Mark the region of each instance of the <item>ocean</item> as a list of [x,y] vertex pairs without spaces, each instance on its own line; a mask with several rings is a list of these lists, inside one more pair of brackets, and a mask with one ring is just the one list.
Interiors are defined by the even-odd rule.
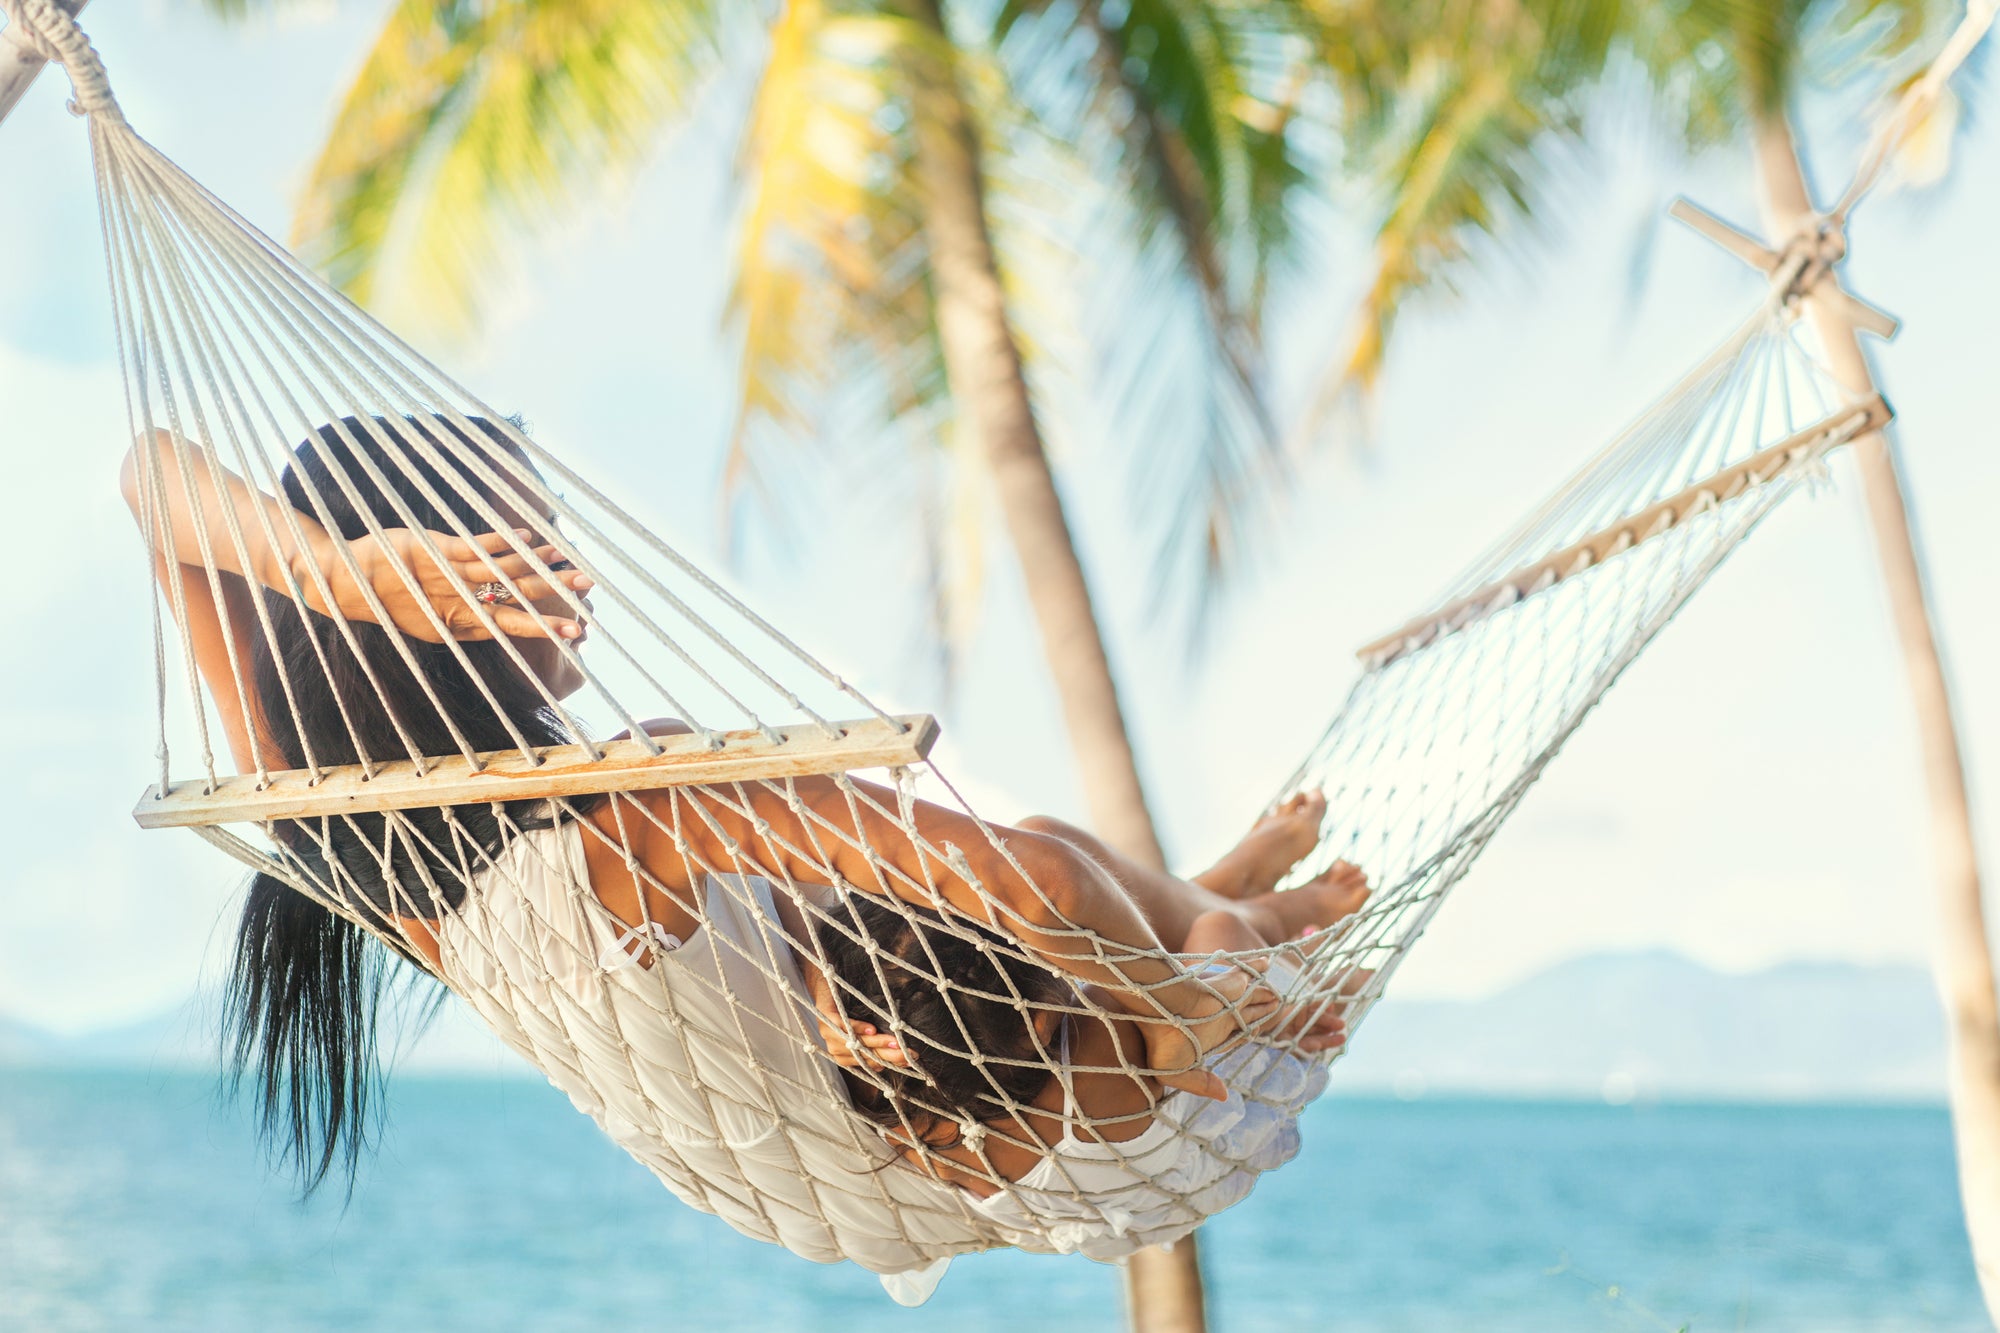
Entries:
[[[0,1070],[0,1329],[52,1333],[533,1330],[948,1330],[952,1333],[1120,1329],[1119,1273],[1085,1261],[1004,1253],[960,1259],[925,1308],[899,1309],[862,1270],[815,1265],[746,1239],[677,1202],[542,1083],[406,1076],[392,1084],[387,1131],[348,1199],[337,1186],[306,1204],[260,1159],[245,1115],[219,1104],[214,1079],[190,1074]],[[1347,1331],[1737,1330],[1842,1333],[1986,1329],[1961,1223],[1946,1114],[1936,1107],[1642,1105],[1330,1098],[1308,1112],[1303,1154],[1203,1231],[1213,1329]]]

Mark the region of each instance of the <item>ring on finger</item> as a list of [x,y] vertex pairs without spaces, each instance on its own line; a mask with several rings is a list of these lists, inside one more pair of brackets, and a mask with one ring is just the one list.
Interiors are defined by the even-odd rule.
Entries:
[[485,605],[512,605],[517,600],[512,590],[504,583],[497,581],[489,581],[477,585],[474,591],[475,599]]

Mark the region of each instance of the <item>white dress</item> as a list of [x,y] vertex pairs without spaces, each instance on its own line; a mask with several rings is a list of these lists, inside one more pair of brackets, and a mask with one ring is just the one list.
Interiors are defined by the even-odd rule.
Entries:
[[1068,1137],[1022,1180],[985,1199],[939,1181],[897,1158],[877,1128],[855,1115],[826,1052],[790,946],[779,932],[769,883],[757,877],[710,877],[704,887],[703,928],[685,944],[664,936],[642,967],[636,935],[590,892],[581,828],[569,821],[519,836],[482,872],[461,907],[436,923],[444,979],[495,1032],[685,1203],[720,1217],[740,1232],[821,1262],[852,1261],[879,1274],[894,1299],[912,1305],[928,1297],[952,1256],[1002,1246],[1115,1260],[1144,1245],[1170,1242],[1248,1194],[1257,1174],[1288,1161],[1297,1151],[1296,1113],[1325,1085],[1325,1067],[1265,1046],[1243,1046],[1209,1064],[1232,1088],[1227,1103],[1171,1092],[1141,1135],[1116,1145]]
[[887,1283],[900,1300],[927,1295],[949,1257],[1008,1243],[962,1193],[899,1161],[876,1129],[854,1115],[822,1044],[791,949],[777,932],[769,884],[754,877],[711,877],[705,886],[704,929],[640,966],[632,933],[590,893],[581,828],[570,821],[518,837],[479,876],[458,912],[442,915],[437,930],[444,978],[497,1034],[685,1202],[750,1235],[822,1263],[847,1259],[880,1274],[925,1273],[923,1282]]
[[[1261,1174],[1289,1162],[1299,1150],[1298,1114],[1326,1087],[1327,1071],[1324,1061],[1306,1060],[1271,1045],[1247,1043],[1205,1062],[1228,1088],[1227,1100],[1219,1102],[1179,1090],[1169,1091],[1158,1103],[1151,1124],[1131,1139],[1114,1143],[1078,1136],[1067,1119],[1064,1135],[1051,1152],[1007,1190],[978,1200],[976,1206],[1019,1249],[1046,1253],[1080,1253],[1098,1261],[1115,1262],[1143,1247],[1175,1243],[1211,1216],[1245,1199]],[[1072,1120],[1078,1112],[1065,1087],[1065,1112]],[[1067,1029],[1060,1054],[1067,1060]]]

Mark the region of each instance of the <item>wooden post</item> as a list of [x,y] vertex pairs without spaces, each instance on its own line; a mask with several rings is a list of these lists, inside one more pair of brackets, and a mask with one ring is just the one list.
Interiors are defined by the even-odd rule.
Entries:
[[1132,1333],[1206,1333],[1206,1306],[1196,1232],[1172,1246],[1145,1248],[1125,1259],[1123,1269],[1129,1324]]
[[[15,37],[14,26],[11,21],[5,30],[0,30],[0,122],[5,119],[35,80],[47,63],[43,57],[28,50]],[[80,12],[87,0],[53,0],[57,5],[73,15]]]
[[[2000,1323],[2000,1016],[1965,776],[1941,651],[1935,637],[1914,525],[1902,487],[1895,451],[1886,434],[1878,430],[1854,443],[1868,513],[1916,712],[1931,808],[1932,852],[1938,877],[1940,933],[1935,973],[1950,1027],[1953,1118],[1961,1192],[1970,1244],[1989,1315]],[[1817,239],[1819,227],[1788,119],[1781,110],[1764,118],[1757,127],[1754,152],[1768,228],[1775,243],[1803,233]],[[1829,271],[1804,293],[1806,311],[1822,341],[1829,369],[1854,393],[1874,393],[1873,377],[1836,279]]]
[[[934,37],[940,66],[917,119],[917,146],[924,183],[924,224],[935,290],[937,331],[953,401],[983,455],[1021,571],[1089,805],[1093,830],[1111,846],[1142,864],[1164,869],[1165,860],[1148,808],[1089,588],[1042,440],[1014,333],[988,223],[980,142],[969,96],[961,85],[939,0],[916,0],[910,10]],[[1144,1249],[1125,1262],[1126,1295],[1133,1333],[1202,1333],[1206,1325],[1196,1242],[1192,1235],[1175,1247]]]

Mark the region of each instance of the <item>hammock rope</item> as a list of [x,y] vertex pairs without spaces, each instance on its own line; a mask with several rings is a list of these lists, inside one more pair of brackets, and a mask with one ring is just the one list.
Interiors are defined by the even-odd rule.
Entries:
[[[10,38],[64,64],[88,122],[148,568],[183,569],[152,601],[160,775],[136,812],[146,825],[183,826],[412,955],[423,945],[411,921],[433,921],[448,986],[678,1196],[746,1233],[822,1261],[850,1259],[884,1275],[898,1299],[921,1299],[952,1255],[1001,1245],[1106,1256],[1105,1235],[1129,1249],[1182,1235],[1290,1152],[1244,1139],[1239,1125],[1286,1122],[1324,1083],[1331,1057],[1240,1014],[1245,995],[1200,967],[1276,964],[1293,1011],[1336,1011],[1356,1027],[1450,892],[1590,709],[1714,569],[1837,448],[1889,419],[1881,399],[1852,400],[1803,344],[1795,295],[1781,286],[1684,378],[1406,625],[1362,648],[1360,680],[1273,802],[1321,791],[1329,804],[1317,845],[1283,883],[1300,886],[1347,860],[1375,886],[1364,908],[1306,940],[1207,959],[1175,958],[1091,931],[928,760],[936,724],[879,707],[558,457],[337,293],[135,133],[86,37],[52,0],[7,0]],[[943,1185],[922,1168],[944,1160],[906,1116],[904,1158],[853,1102],[886,1086],[877,1070],[839,1068],[818,1035],[800,957],[828,970],[834,935],[862,943],[873,977],[835,977],[842,995],[910,970],[943,999],[959,1038],[885,1016],[917,1064],[949,1047],[981,1069],[997,1119],[1029,1114],[1007,1085],[1011,1068],[1050,1069],[1067,1090],[1079,1072],[1033,1021],[1031,1056],[986,1052],[964,1026],[966,992],[1034,1016],[1135,1020],[1199,1043],[1201,1024],[1160,997],[1200,985],[1208,1008],[1255,1031],[1208,1066],[1230,1087],[1231,1130],[1164,1096],[1121,1116],[1046,1111],[1128,1178],[1111,1191],[1050,1144],[1033,1188],[990,1167],[988,1121],[961,1126],[991,1197]],[[554,636],[547,651],[629,738],[601,741],[477,598],[449,625],[424,592],[425,571],[452,565],[442,544],[504,534],[488,575],[544,634],[562,618],[588,624],[591,650]],[[293,736],[345,737],[287,770],[257,751],[239,774],[217,759],[216,731],[256,736],[260,667],[263,709],[289,715]],[[951,974],[928,941],[951,937],[995,958],[1105,986],[1034,1000],[1003,966],[991,991]],[[394,670],[445,720],[449,741],[428,748],[396,709],[371,747],[355,690],[386,699]],[[563,744],[528,734],[457,630],[473,622],[534,695]],[[670,846],[694,892],[700,944],[670,936],[648,903],[673,892],[640,852]],[[467,736],[423,663],[448,659],[506,729],[504,745]],[[200,594],[220,621],[233,716],[205,689],[190,617]],[[854,924],[860,899],[923,927],[925,957],[892,959]],[[401,628],[355,552],[363,538],[385,553],[421,616]],[[301,700],[325,696],[336,641],[367,673],[316,733]],[[637,907],[619,915],[599,898],[583,865],[598,846],[634,879]],[[1194,1175],[1158,1169],[1158,1125],[1201,1139],[1218,1168]],[[318,558],[274,560],[345,518],[366,530]],[[280,621],[328,627],[307,655],[286,652]],[[558,565],[594,579],[590,604],[558,577]],[[646,717],[677,718],[686,731],[648,734]],[[994,876],[1028,887],[1029,900],[999,894]],[[1148,1073],[1127,1056],[1108,1072]]]

